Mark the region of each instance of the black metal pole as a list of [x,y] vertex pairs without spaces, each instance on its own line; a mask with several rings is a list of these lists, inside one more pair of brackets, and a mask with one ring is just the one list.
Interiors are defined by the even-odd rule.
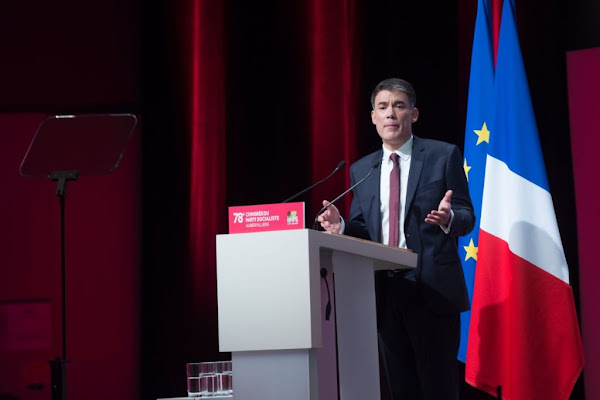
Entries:
[[50,360],[51,372],[51,400],[66,400],[66,364],[70,362],[67,358],[67,341],[66,318],[66,251],[65,220],[66,188],[68,180],[76,180],[78,176],[77,171],[57,171],[50,175],[50,179],[58,181],[58,184],[56,193],[59,198],[60,208],[60,230],[61,252],[61,278],[62,338],[62,357]]
[[61,273],[62,277],[61,281],[62,291],[62,333],[63,331],[62,340],[62,357],[65,361],[67,358],[67,342],[66,338],[67,334],[66,327],[66,273],[65,228],[65,197],[66,193],[63,191],[62,195],[59,195],[60,208],[61,252]]
[[57,358],[49,361],[51,369],[51,400],[66,400],[66,359]]
[[59,196],[60,210],[60,230],[61,252],[61,285],[62,297],[61,302],[62,314],[62,356],[50,361],[51,371],[51,400],[66,400],[66,365],[67,361],[66,332],[66,271],[65,248],[65,199],[66,181],[64,177],[60,177],[57,190],[57,195]]

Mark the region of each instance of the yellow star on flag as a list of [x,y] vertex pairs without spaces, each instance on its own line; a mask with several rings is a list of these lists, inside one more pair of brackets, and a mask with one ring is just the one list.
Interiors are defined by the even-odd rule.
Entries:
[[474,246],[473,239],[471,238],[468,246],[463,246],[466,252],[465,260],[466,262],[469,258],[473,258],[476,262],[477,261],[477,257],[478,247]]
[[489,145],[489,138],[490,132],[487,127],[486,123],[484,121],[482,128],[479,130],[474,130],[474,132],[478,135],[478,139],[476,145],[478,145],[483,142],[486,141]]
[[463,166],[467,180],[469,179],[468,174],[470,170],[472,167],[467,165],[467,162],[465,157],[464,161],[464,165]]

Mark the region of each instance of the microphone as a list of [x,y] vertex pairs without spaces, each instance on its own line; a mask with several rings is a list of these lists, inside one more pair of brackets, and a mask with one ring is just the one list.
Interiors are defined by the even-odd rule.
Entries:
[[338,164],[336,168],[326,177],[319,181],[313,184],[307,188],[283,201],[282,202],[282,203],[286,203],[294,199],[324,182],[330,178],[332,176],[339,170],[343,168],[346,164],[347,163],[343,160],[338,163]]
[[372,164],[371,169],[366,176],[357,182],[326,205],[321,208],[315,217],[312,229],[315,230],[317,229],[318,218],[326,209],[348,193],[359,185],[366,180],[379,165],[382,160],[375,160]]

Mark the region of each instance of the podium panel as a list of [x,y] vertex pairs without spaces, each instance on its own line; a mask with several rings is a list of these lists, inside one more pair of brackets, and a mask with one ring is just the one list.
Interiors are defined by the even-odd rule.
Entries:
[[[219,317],[219,350],[232,352],[234,380],[234,397],[238,400],[274,400],[282,398],[304,400],[324,399],[329,400],[380,399],[374,280],[374,270],[385,269],[415,268],[418,256],[409,251],[349,237],[310,230],[293,230],[217,236],[217,282]],[[325,321],[325,306],[329,297],[320,273],[323,267],[327,272],[327,279],[331,290],[330,299],[335,308],[329,321]],[[275,382],[283,383],[294,392],[286,393]]]
[[217,236],[217,279],[219,338],[219,351],[244,351],[312,348],[321,346],[320,316],[319,312],[320,296],[319,252],[309,252],[309,237],[301,230],[291,231],[261,232],[254,233]]

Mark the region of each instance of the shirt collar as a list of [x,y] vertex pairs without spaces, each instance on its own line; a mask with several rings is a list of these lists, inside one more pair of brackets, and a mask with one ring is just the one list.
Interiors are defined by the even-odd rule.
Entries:
[[[410,157],[412,153],[413,143],[413,138],[412,134],[408,141],[395,151],[400,157],[403,161],[407,161]],[[382,145],[383,151],[383,160],[387,162],[390,160],[390,156],[392,152]]]

